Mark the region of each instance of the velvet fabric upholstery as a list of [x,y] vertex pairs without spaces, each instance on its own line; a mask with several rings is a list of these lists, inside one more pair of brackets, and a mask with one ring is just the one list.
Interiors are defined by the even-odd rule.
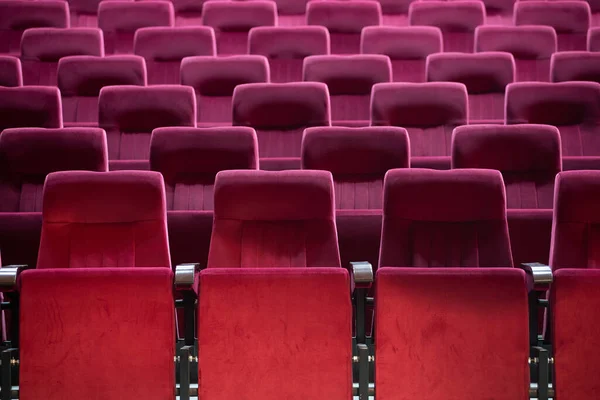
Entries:
[[306,21],[307,25],[320,25],[326,27],[330,33],[331,49],[331,54],[356,54],[360,52],[360,34],[363,27],[381,25],[382,17],[381,7],[378,2],[372,1],[357,0],[350,2],[342,2],[330,0],[308,2],[306,9]]
[[525,272],[512,268],[490,269],[446,269],[382,268],[377,272],[375,340],[378,346],[375,361],[377,395],[383,399],[481,399],[493,397],[498,400],[527,400],[529,396],[529,358],[528,305]]
[[250,29],[248,40],[248,53],[266,56],[270,64],[271,81],[275,83],[302,81],[302,71],[303,59],[309,56],[330,54],[330,39],[328,30],[321,26],[311,26],[279,27],[258,27]]
[[19,58],[10,56],[0,56],[0,86],[11,87],[23,86],[23,80],[21,63]]
[[598,230],[600,218],[597,205],[600,197],[600,171],[567,171],[559,174],[556,179],[555,192],[555,202],[550,260],[550,264],[554,270],[562,268],[580,268],[597,269],[600,264],[600,256],[598,252]]
[[[350,284],[347,272],[340,268],[280,270],[264,269],[253,270],[223,269],[202,271],[200,278],[201,294],[198,307],[199,357],[199,397],[208,400],[231,400],[243,398],[250,393],[257,398],[352,399],[351,335],[352,309],[349,293]],[[312,343],[319,343],[320,350],[317,364],[315,364],[315,353],[309,350]],[[264,343],[266,332],[270,339],[267,346],[257,344]],[[320,297],[316,293],[325,294],[326,301]],[[214,335],[217,330],[223,335]]]
[[587,31],[591,24],[591,12],[589,4],[584,1],[520,1],[515,4],[514,15],[514,25],[544,25],[553,27],[557,34],[557,39],[558,51],[582,50],[586,50],[586,43]]
[[[54,172],[47,177],[44,189],[42,234],[37,268],[139,267],[170,267],[169,251],[167,234],[165,189],[162,177],[159,172],[145,171],[121,171],[100,173],[84,171]],[[77,203],[71,200],[76,197]]]
[[600,165],[600,136],[600,84],[593,82],[568,82],[558,83],[520,82],[508,85],[506,95],[506,124],[513,124],[531,123],[555,125],[561,134],[564,167],[566,168],[572,160],[578,160],[581,156],[594,157],[594,165]]
[[304,129],[313,126],[329,126],[331,120],[328,88],[325,84],[316,82],[298,82],[294,83],[246,84],[237,86],[234,91],[232,104],[233,114],[233,125],[254,127],[257,133],[262,167],[270,163],[274,163],[281,168],[300,168],[300,158],[301,140]]
[[322,82],[327,84],[330,96],[331,111],[333,124],[344,126],[369,126],[369,120],[371,89],[374,84],[392,81],[392,68],[390,58],[384,55],[362,55],[332,55],[310,56],[304,59],[303,70],[303,81],[309,81]]
[[61,91],[64,121],[66,125],[96,125],[98,120],[98,98],[100,90],[105,86],[120,85],[133,85],[146,86],[146,67],[143,57],[131,55],[115,55],[106,57],[74,56],[62,58],[58,63],[57,74],[58,87]]
[[450,148],[452,131],[456,126],[468,124],[468,94],[464,84],[452,82],[433,82],[431,83],[394,83],[374,85],[371,102],[371,125],[376,126],[399,126],[407,129],[410,140],[412,161],[421,160],[425,163],[420,166],[432,167],[428,160],[437,165],[436,157],[445,157],[443,163],[450,167]]
[[581,267],[573,264],[573,268],[560,270],[555,273],[551,290],[550,305],[552,309],[552,318],[551,322],[553,335],[555,394],[557,398],[568,400],[581,399],[589,397],[591,393],[597,393],[600,388],[598,381],[594,379],[589,379],[596,369],[596,361],[598,354],[597,347],[592,344],[600,331],[596,317],[597,311],[600,306],[600,299],[598,295],[600,286],[600,270],[577,269]]
[[483,2],[477,1],[453,1],[449,2],[443,1],[434,0],[430,1],[418,1],[411,3],[409,10],[409,25],[422,25],[439,27],[443,31],[444,47],[444,51],[457,52],[473,52],[474,44],[474,32],[477,26],[485,24],[485,20],[486,14]]
[[25,399],[41,399],[56,400],[74,397],[113,400],[138,397],[158,400],[175,399],[174,346],[173,272],[166,268],[154,268],[141,271],[133,268],[113,269],[84,268],[75,270],[29,270],[20,275],[20,398]]
[[58,128],[62,127],[62,117],[60,91],[55,87],[29,86],[25,87],[0,87],[0,132],[6,128],[29,127]]
[[[516,81],[549,81],[550,58],[553,53],[557,51],[557,35],[553,27],[537,25],[539,26],[481,26],[476,28],[475,35],[475,52],[483,52],[498,51],[511,53],[515,59],[516,71]],[[521,39],[527,36],[527,40]]]
[[164,26],[174,27],[174,11],[173,4],[169,1],[150,0],[150,1],[101,1],[98,8],[98,26],[104,33],[106,54],[131,54],[133,50],[134,35],[136,30],[143,27]]
[[360,52],[364,54],[382,54],[390,57],[393,71],[393,82],[425,82],[425,61],[428,55],[443,51],[443,43],[441,30],[436,27],[423,26],[403,27],[380,26],[378,27],[367,27],[363,29],[361,36],[361,47]]
[[384,183],[383,226],[379,266],[410,267],[512,267],[511,251],[506,218],[506,197],[502,176],[499,171],[466,169],[446,171],[419,169],[398,169],[387,172]]
[[458,127],[454,131],[452,141],[452,168],[473,168],[496,169],[502,173],[506,189],[508,208],[527,209],[553,209],[554,183],[555,177],[562,169],[560,134],[557,128],[552,126],[531,124],[533,125],[475,125]]
[[266,171],[231,170],[219,172],[216,177],[214,193],[214,220],[208,264],[208,268],[317,267],[340,267],[340,262],[334,212],[334,191],[331,173],[324,171]]
[[584,51],[573,51],[571,52],[561,52],[552,55],[551,62],[551,68],[550,73],[552,82],[579,81],[591,81],[600,83],[600,53],[596,53]]
[[130,86],[113,86],[101,88],[99,99],[99,126],[106,130],[107,134],[109,155],[109,160],[147,160],[149,156],[151,134],[154,128],[173,126],[195,126],[196,116],[196,103],[192,87],[173,85],[159,85],[150,87]]
[[104,57],[104,45],[102,31],[96,28],[32,28],[24,31],[21,42],[21,55],[24,85],[57,86],[57,64],[62,57],[80,55]]
[[29,28],[38,27],[68,28],[70,25],[68,2],[64,1],[56,1],[52,0],[42,1],[14,0],[0,1],[0,54],[6,54],[19,55],[21,38],[23,31]]
[[258,1],[222,2],[216,1],[208,2],[203,6],[202,23],[203,25],[212,27],[215,31],[217,43],[217,51],[219,55],[246,54],[248,46],[248,31],[252,28],[260,26],[277,26],[277,8],[275,3],[271,1],[256,0]]
[[526,263],[536,262],[548,264],[549,260],[552,225],[553,209],[534,209],[507,209],[507,216],[513,260],[513,264],[516,266]]
[[483,0],[486,11],[486,24],[493,25],[512,25],[514,4],[520,0]]
[[220,124],[231,124],[232,118],[232,96],[236,85],[251,83],[265,83],[270,81],[268,60],[263,56],[257,55],[236,55],[238,56],[216,57],[205,56],[189,57],[184,59],[181,64],[181,84],[193,87],[196,93],[197,109],[197,121],[204,126],[212,126]]
[[386,172],[393,168],[409,168],[410,153],[408,135],[404,128],[394,127],[371,127],[357,128],[335,127],[314,127],[305,130],[302,143],[302,169],[325,170],[330,171],[334,177],[336,209],[381,209],[383,204],[383,179]]
[[182,58],[196,56],[216,56],[216,42],[213,28],[196,26],[198,27],[153,27],[141,28],[136,31],[134,38],[134,54],[144,57],[147,67],[149,84],[180,84],[180,66]]
[[596,52],[600,51],[600,27],[593,27],[588,30],[587,41],[587,50],[589,51]]
[[446,81],[464,83],[469,94],[469,117],[471,122],[503,123],[504,113],[504,95],[506,86],[514,81],[515,75],[515,63],[513,57],[510,53],[498,52],[473,53],[472,54],[460,53],[443,53],[433,54],[427,57],[426,71],[427,81],[432,82],[441,82]]

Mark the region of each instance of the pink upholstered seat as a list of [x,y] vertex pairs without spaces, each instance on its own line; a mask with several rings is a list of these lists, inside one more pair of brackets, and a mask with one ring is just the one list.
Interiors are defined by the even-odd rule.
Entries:
[[16,57],[10,56],[0,56],[0,86],[11,87],[22,86],[23,82],[22,69],[20,60]]
[[62,127],[62,118],[60,92],[56,87],[30,86],[24,87],[0,87],[0,132],[7,128],[30,127],[58,128]]
[[600,53],[587,52],[583,51],[574,51],[570,52],[561,52],[552,55],[551,64],[551,82],[578,81],[591,81],[600,83]]
[[596,52],[600,51],[600,27],[596,28],[591,28],[588,30],[587,41],[587,50],[590,51]]

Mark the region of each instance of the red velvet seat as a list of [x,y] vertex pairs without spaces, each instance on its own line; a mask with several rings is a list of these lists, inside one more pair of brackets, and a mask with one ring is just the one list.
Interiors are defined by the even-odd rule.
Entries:
[[174,27],[174,13],[173,4],[169,1],[160,1],[156,0],[144,1],[127,1],[120,0],[116,1],[101,1],[98,8],[98,26],[104,33],[106,54],[131,54],[133,50],[134,35],[137,29],[145,27],[164,26]]
[[500,171],[468,169],[445,171],[418,169],[397,169],[387,172],[384,183],[383,227],[379,265],[383,267],[512,267],[511,249],[507,225],[505,189]]
[[170,248],[173,265],[189,262],[199,262],[204,266],[207,262],[213,219],[212,215],[214,182],[217,172],[228,169],[258,169],[258,144],[254,130],[246,127],[200,128],[174,127],[176,128],[158,128],[153,131],[150,147],[150,169],[161,173],[165,179]]
[[148,27],[137,29],[134,38],[134,54],[144,57],[148,73],[148,84],[180,84],[180,74],[181,60],[186,57],[199,56],[216,56],[216,44],[214,32],[210,27]]
[[269,65],[267,60],[264,56],[254,55],[237,55],[239,56],[218,57],[202,56],[185,58],[181,65],[181,84],[193,87],[196,93],[197,109],[197,122],[202,126],[230,125],[232,120],[232,96],[237,85],[251,83],[264,83],[269,82]]
[[340,267],[334,210],[334,191],[331,173],[324,171],[265,171],[232,170],[219,172],[216,177],[214,193],[214,222],[207,268],[269,268]]
[[262,169],[287,169],[300,168],[300,160],[301,140],[304,129],[313,126],[329,126],[331,120],[328,90],[326,84],[314,82],[297,82],[299,83],[269,84],[263,84],[257,83],[240,85],[235,88],[233,96],[233,125],[254,127],[258,136],[261,165]]
[[409,10],[409,25],[422,25],[439,27],[443,31],[444,47],[444,51],[457,52],[473,52],[474,44],[474,32],[477,26],[485,24],[486,13],[483,2],[477,1],[454,1],[450,2],[433,0],[434,1],[419,1],[411,3]]
[[370,1],[358,0],[350,2],[343,2],[327,0],[315,1],[307,3],[306,12],[306,21],[307,25],[320,25],[326,27],[330,33],[331,49],[331,54],[355,54],[360,52],[360,38],[361,32],[364,27],[381,25],[382,16],[381,7],[378,2]]
[[150,139],[152,131],[157,127],[184,126],[194,127],[196,119],[196,102],[192,88],[178,85],[160,85],[151,87],[129,86],[109,86],[101,89],[98,102],[99,106],[99,126],[107,132],[110,169],[147,169],[150,147]]
[[376,126],[398,126],[406,128],[410,137],[412,166],[447,169],[450,167],[450,150],[452,130],[457,126],[467,124],[468,118],[468,99],[467,90],[464,84],[452,82],[434,82],[430,83],[388,83],[378,84],[373,87],[371,106],[371,125]]
[[40,240],[43,185],[47,175],[52,172],[66,170],[107,171],[107,151],[105,134],[101,129],[79,128],[53,129],[33,128],[5,129],[0,135],[0,247],[5,264],[24,264],[35,266]]
[[0,56],[0,86],[11,87],[23,86],[23,80],[21,62],[17,57],[9,56]]
[[6,54],[19,55],[21,38],[23,31],[29,28],[38,27],[68,28],[70,26],[69,13],[69,4],[65,1],[56,1],[52,0],[42,1],[14,0],[0,1],[0,54]]
[[473,168],[496,169],[502,173],[506,189],[507,199],[507,214],[514,265],[535,262],[547,263],[550,247],[555,176],[562,170],[560,135],[557,128],[546,125],[479,125],[457,127],[453,133],[452,151],[452,168]]
[[312,56],[305,58],[303,69],[303,81],[321,82],[327,84],[330,96],[332,124],[342,126],[368,126],[372,86],[377,83],[392,82],[392,69],[389,57],[382,55],[324,55],[322,56]]
[[96,28],[72,28],[68,29],[50,28],[30,28],[23,33],[21,44],[21,55],[24,85],[57,86],[57,69],[59,60],[63,57],[70,56],[104,56],[104,45],[102,31]]
[[58,89],[54,87],[29,86],[27,87],[0,87],[0,132],[6,128],[27,127],[59,128],[62,127],[61,102],[60,93]]
[[552,55],[551,64],[551,82],[578,81],[591,81],[600,83],[600,54],[586,51],[573,51],[571,52],[561,52]]
[[584,1],[525,1],[515,3],[514,14],[514,21],[515,25],[544,25],[553,27],[557,34],[558,51],[585,50],[587,31],[591,24],[591,12],[589,4]]
[[[515,59],[516,71],[515,81],[549,81],[550,59],[552,54],[557,51],[557,35],[552,27],[540,25],[536,26],[480,26],[475,29],[475,52],[484,52],[498,51],[511,53]],[[522,40],[525,36],[528,40]]]
[[[346,270],[339,268],[296,269],[209,269],[202,272],[200,278],[200,297],[198,309],[199,355],[199,397],[205,399],[235,400],[249,396],[265,399],[320,398],[347,400],[352,399],[352,347],[351,343],[352,309],[349,293],[349,280]],[[310,343],[319,343],[318,361],[310,348]],[[265,332],[269,332],[269,341],[265,343]],[[314,293],[325,294],[327,301],[322,298]]]
[[262,26],[277,26],[277,13],[276,4],[271,1],[258,0],[249,2],[208,2],[203,6],[202,23],[203,25],[212,27],[215,31],[217,43],[217,53],[220,55],[248,54],[248,33],[252,28]]
[[600,27],[596,28],[591,28],[588,30],[587,41],[587,50],[590,51],[596,52],[600,51]]
[[565,169],[573,169],[600,168],[600,84],[595,82],[571,82],[555,83],[521,82],[508,85],[506,95],[506,124],[518,124],[529,123],[554,125],[560,130]]
[[330,54],[330,39],[328,30],[324,27],[318,26],[307,26],[279,27],[258,27],[250,29],[248,40],[248,53],[262,55],[268,58],[271,75],[271,82],[279,83],[302,81],[302,67],[304,58],[313,55],[325,55]]
[[375,341],[377,347],[375,361],[377,394],[380,398],[433,400],[442,399],[484,399],[494,393],[493,398],[499,400],[529,400],[530,379],[528,362],[529,352],[528,305],[526,277],[522,270],[507,268],[481,269],[415,268],[382,268],[377,272]]
[[393,73],[393,82],[425,82],[425,61],[428,55],[435,53],[442,52],[443,48],[442,34],[440,29],[436,27],[419,26],[407,27],[398,27],[383,26],[379,27],[367,27],[363,29],[361,36],[361,54],[380,54],[387,55],[391,61]]
[[80,56],[63,57],[58,63],[57,74],[58,87],[61,91],[63,115],[65,126],[96,126],[98,122],[98,97],[101,89],[106,86],[119,85],[131,85],[146,86],[147,77],[144,59],[138,56],[130,55],[117,55],[102,57]]

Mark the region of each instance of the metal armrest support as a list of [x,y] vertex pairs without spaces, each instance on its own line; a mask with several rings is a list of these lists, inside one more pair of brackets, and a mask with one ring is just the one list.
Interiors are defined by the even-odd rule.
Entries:
[[19,364],[18,353],[18,349],[14,348],[10,348],[5,350],[0,353],[1,371],[1,377],[0,400],[11,400],[12,396],[13,376],[13,369],[18,368]]
[[198,274],[200,270],[200,264],[196,263],[189,263],[187,264],[180,264],[175,267],[175,272],[174,283],[176,290],[183,291],[192,290],[196,291],[195,284],[197,282]]
[[198,282],[200,269],[200,265],[196,263],[189,264],[181,264],[176,266],[175,273],[174,284],[176,292],[180,292],[183,298],[184,320],[184,342],[186,346],[193,346],[195,339],[195,321],[196,303],[198,296]]
[[553,274],[551,268],[547,265],[539,263],[524,263],[519,266],[526,272],[527,276],[527,280],[528,286],[529,291],[544,291],[548,290],[553,281]]
[[180,350],[179,362],[180,372],[180,383],[179,400],[190,400],[190,392],[191,364],[194,359],[192,346],[183,346]]
[[352,278],[354,299],[356,308],[356,342],[360,344],[362,343],[366,343],[366,330],[365,330],[367,294],[373,283],[373,272],[372,265],[368,262],[351,262],[353,280]]
[[370,356],[368,346],[365,344],[357,344],[357,354],[359,355],[353,357],[353,362],[358,363],[359,367],[359,375],[358,394],[359,400],[369,400],[369,387],[370,365],[374,360],[374,356]]
[[550,365],[553,360],[549,357],[549,353],[547,349],[539,346],[536,346],[532,348],[533,357],[530,357],[529,362],[537,367],[537,391],[536,396],[538,400],[548,400],[550,391],[549,387]]
[[531,346],[538,346],[542,344],[543,340],[543,336],[539,334],[539,318],[540,314],[539,307],[548,307],[548,302],[544,299],[545,293],[550,287],[553,280],[553,273],[549,266],[539,263],[525,263],[520,265],[520,268],[524,270],[527,276],[527,284],[529,303],[529,320],[530,342]]
[[28,265],[11,265],[0,268],[0,292],[12,292],[16,291],[17,287],[18,276],[23,270],[28,269]]
[[367,289],[371,287],[374,279],[373,274],[373,269],[372,265],[368,262],[350,262],[352,273],[354,285],[355,288],[367,288]]

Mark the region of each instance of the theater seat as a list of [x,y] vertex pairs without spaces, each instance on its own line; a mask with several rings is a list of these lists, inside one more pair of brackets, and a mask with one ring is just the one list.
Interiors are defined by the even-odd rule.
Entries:
[[278,25],[283,27],[294,26],[300,26],[305,25],[305,17],[306,7],[309,0],[275,0],[277,7],[278,21]]
[[324,171],[257,171],[238,170],[218,172],[214,192],[214,221],[207,268],[272,268],[340,267],[334,210],[334,191],[331,173]]
[[0,86],[11,87],[23,86],[23,80],[21,64],[20,60],[16,57],[10,56],[0,56]]
[[332,54],[355,54],[360,52],[360,38],[361,32],[364,27],[381,25],[382,16],[381,7],[379,2],[358,0],[350,2],[343,2],[328,0],[309,2],[306,8],[306,25],[320,25],[326,27],[330,34]]
[[450,169],[450,150],[452,130],[457,126],[467,124],[468,118],[468,99],[467,90],[464,84],[452,82],[434,82],[430,83],[385,83],[374,85],[371,103],[371,126],[397,126],[406,128],[410,137],[411,151],[411,166],[416,167],[423,167],[439,169]]
[[30,28],[23,33],[21,44],[21,55],[24,85],[57,86],[57,69],[59,60],[63,57],[83,55],[100,57],[104,56],[104,45],[102,31],[96,28],[72,28],[68,29],[50,28]]
[[407,27],[398,27],[383,26],[379,27],[367,27],[363,29],[361,36],[361,54],[380,54],[387,55],[391,61],[393,73],[393,82],[425,82],[425,62],[428,55],[435,53],[442,52],[443,48],[442,34],[440,29],[436,27],[419,26]]
[[591,28],[588,30],[587,41],[587,50],[590,51],[596,52],[600,51],[600,27],[596,28]]
[[[475,29],[475,52],[507,52],[512,54],[515,60],[516,70],[516,81],[549,81],[550,59],[553,53],[557,52],[557,35],[553,28],[548,26],[530,26],[480,26]],[[528,40],[521,40],[524,36]]]
[[248,53],[248,33],[252,28],[262,26],[277,26],[277,11],[275,2],[258,0],[249,2],[218,2],[212,1],[205,4],[203,8],[202,21],[203,25],[212,27],[215,31],[217,43],[217,53],[220,55],[236,55]]
[[99,126],[107,131],[109,157],[111,170],[124,169],[147,169],[149,154],[151,133],[155,128],[173,126],[185,126],[194,127],[196,119],[196,103],[192,88],[178,85],[160,85],[151,87],[129,86],[109,86],[101,89],[98,102],[99,106]]
[[[383,223],[381,249],[379,263],[380,267],[416,267],[421,268],[444,267],[513,267],[506,215],[506,201],[503,180],[499,171],[466,169],[446,171],[419,169],[397,169],[388,172],[384,180]],[[484,241],[477,238],[486,237]]]
[[316,126],[329,126],[331,122],[328,90],[326,84],[314,82],[299,82],[278,84],[272,83],[263,84],[259,83],[239,85],[234,90],[232,105],[233,113],[233,125],[253,127],[257,132],[259,144],[259,151],[261,159],[261,168],[274,170],[285,169],[296,169],[300,167],[300,154],[302,134],[305,128]]
[[60,93],[58,89],[54,87],[29,86],[27,87],[0,87],[0,132],[6,128],[27,127],[59,128],[62,127],[61,103]]
[[554,28],[557,34],[558,44],[558,51],[586,50],[586,39],[587,31],[591,24],[591,12],[589,4],[584,1],[524,1],[515,3],[514,14],[514,21],[515,25],[546,25]]
[[[99,5],[103,0],[69,0],[69,4],[71,27],[85,27],[94,28],[98,27],[98,11]],[[135,0],[124,0],[133,2]]]
[[75,170],[107,171],[107,153],[105,133],[101,129],[79,128],[51,129],[34,128],[5,129],[0,135],[0,247],[5,264],[13,265],[26,264],[35,268],[40,240],[43,184],[48,174],[56,171]]
[[279,27],[255,27],[250,30],[248,40],[248,53],[262,55],[268,58],[271,75],[271,82],[279,83],[302,81],[302,67],[304,58],[313,55],[325,55],[330,54],[330,39],[328,30],[324,27],[318,26],[307,26]]
[[149,85],[160,84],[180,84],[180,70],[181,60],[186,57],[197,56],[216,56],[216,45],[214,31],[208,27],[148,27],[137,29],[134,38],[134,54],[144,57],[148,73],[148,81]]
[[133,53],[133,49],[134,35],[137,29],[145,27],[163,26],[174,27],[174,10],[171,2],[154,0],[146,1],[125,1],[121,0],[113,1],[101,1],[98,8],[98,26],[104,33],[106,54],[129,54]]
[[466,87],[469,95],[468,101],[469,105],[469,123],[489,123],[502,124],[504,115],[505,88],[510,83],[514,82],[515,74],[515,63],[513,57],[510,53],[496,52],[487,52],[474,54],[454,53],[443,53],[433,54],[427,57],[426,72],[428,82],[442,82],[446,81],[463,83]]
[[206,127],[220,125],[231,125],[232,117],[232,96],[237,85],[251,83],[265,83],[270,81],[268,62],[264,56],[254,55],[237,55],[239,56],[215,57],[208,56],[188,57],[183,60],[181,66],[181,84],[194,88],[197,104],[197,120],[200,126]]
[[590,81],[600,83],[600,53],[596,53],[584,51],[573,51],[569,52],[561,52],[552,55],[551,64],[551,82],[578,81]]
[[130,55],[117,55],[102,57],[80,56],[63,57],[58,63],[57,74],[58,87],[62,96],[62,108],[65,126],[98,126],[98,97],[101,89],[106,86],[119,85],[132,85],[145,86],[147,79],[144,59],[138,56]]
[[172,264],[177,265],[183,263],[198,262],[205,266],[207,262],[213,219],[213,192],[215,176],[220,170],[235,169],[258,169],[258,144],[254,130],[246,127],[200,128],[173,127],[175,128],[158,128],[153,131],[150,146],[150,169],[161,173],[165,179],[169,236]]
[[473,52],[474,44],[474,32],[477,26],[485,24],[486,13],[483,2],[475,1],[453,1],[449,2],[433,0],[431,1],[418,1],[411,3],[409,10],[409,25],[417,25],[436,26],[442,30],[444,42],[444,51],[455,52],[465,52],[469,53]]
[[321,82],[327,84],[330,96],[332,124],[342,126],[369,126],[369,114],[372,86],[377,83],[392,82],[392,72],[390,58],[384,55],[324,55],[322,56],[311,56],[304,59],[303,72],[303,81]]

